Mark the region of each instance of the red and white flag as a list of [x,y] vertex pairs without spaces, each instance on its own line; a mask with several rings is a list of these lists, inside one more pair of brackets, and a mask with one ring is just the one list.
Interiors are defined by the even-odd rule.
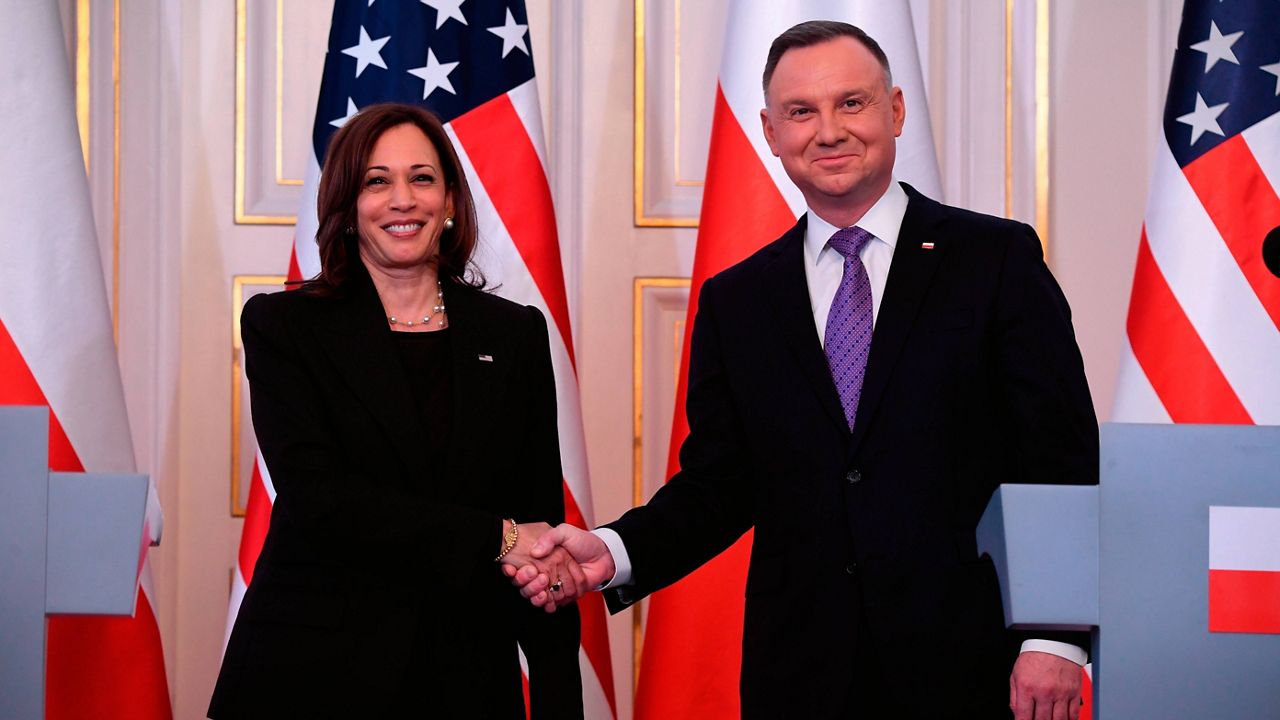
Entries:
[[[421,104],[440,115],[458,151],[476,201],[480,239],[475,262],[500,296],[539,308],[549,320],[552,362],[556,381],[559,435],[567,522],[580,527],[592,527],[593,518],[568,303],[547,169],[547,157],[523,0],[490,0],[484,3],[400,3],[336,0],[313,134],[313,154],[306,177],[289,272],[293,281],[318,274],[316,199],[321,162],[329,136],[357,109],[376,102],[395,101]],[[617,717],[604,605],[598,593],[579,599],[582,627],[581,661],[586,718],[595,719]],[[264,540],[275,495],[267,468],[258,454],[253,473],[227,627],[229,633]]]
[[[133,473],[135,465],[106,292],[77,127],[72,82],[56,3],[8,3],[0,14],[0,64],[8,68],[5,91],[0,98],[0,223],[7,237],[0,244],[0,405],[46,405],[50,411],[49,466],[53,471]],[[172,718],[160,636],[156,620],[149,558],[144,554],[134,617],[56,616],[48,621],[46,681],[46,719],[110,718],[157,720]]]
[[1211,506],[1209,517],[1209,554],[1208,607],[1210,632],[1280,634],[1280,508]]
[[[787,2],[772,0],[737,0],[731,2],[714,105],[712,130],[668,464],[668,478],[679,470],[678,449],[689,431],[685,411],[689,344],[702,282],[744,258],[783,234],[805,210],[804,200],[766,144],[758,115],[764,104],[760,79],[773,38],[797,23],[815,19],[843,20],[862,28],[882,46],[889,59],[895,83],[903,88],[907,112],[904,130],[898,141],[895,175],[931,197],[942,196],[910,8],[906,0],[810,0]],[[728,550],[681,581],[653,595],[649,603],[635,713],[637,720],[738,718],[744,587],[751,540],[750,532]]]

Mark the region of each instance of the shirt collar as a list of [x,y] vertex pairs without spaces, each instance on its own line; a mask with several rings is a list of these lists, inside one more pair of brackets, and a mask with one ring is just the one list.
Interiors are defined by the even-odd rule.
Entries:
[[[890,183],[886,191],[858,221],[856,225],[874,236],[880,241],[886,243],[890,249],[895,248],[908,203],[908,197],[895,177]],[[805,236],[805,253],[811,264],[815,264],[826,247],[829,239],[839,228],[822,219],[811,209],[807,209],[807,224]]]

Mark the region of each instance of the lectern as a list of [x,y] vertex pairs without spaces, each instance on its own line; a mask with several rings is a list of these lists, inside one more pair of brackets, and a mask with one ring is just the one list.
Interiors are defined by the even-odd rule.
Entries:
[[978,549],[993,558],[1000,581],[1007,625],[1024,629],[1091,629],[1095,720],[1124,720],[1132,718],[1280,718],[1280,592],[1280,451],[1280,427],[1239,426],[1103,424],[1100,486],[1003,485],[994,494],[978,527]]
[[49,472],[48,467],[49,414],[46,407],[0,406],[0,718],[44,718],[47,615],[66,614],[133,615],[138,579],[144,555],[160,528],[148,526],[149,483],[146,475],[115,475]]

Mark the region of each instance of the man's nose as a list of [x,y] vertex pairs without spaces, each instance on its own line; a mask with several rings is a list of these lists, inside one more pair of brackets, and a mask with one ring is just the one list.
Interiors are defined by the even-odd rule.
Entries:
[[817,142],[822,145],[836,145],[846,138],[847,133],[836,112],[828,110],[818,113]]

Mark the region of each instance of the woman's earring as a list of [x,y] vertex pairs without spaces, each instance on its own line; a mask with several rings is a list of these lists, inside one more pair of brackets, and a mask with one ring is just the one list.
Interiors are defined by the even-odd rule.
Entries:
[[442,225],[445,230],[452,230],[455,225],[454,221],[452,217],[447,217]]

